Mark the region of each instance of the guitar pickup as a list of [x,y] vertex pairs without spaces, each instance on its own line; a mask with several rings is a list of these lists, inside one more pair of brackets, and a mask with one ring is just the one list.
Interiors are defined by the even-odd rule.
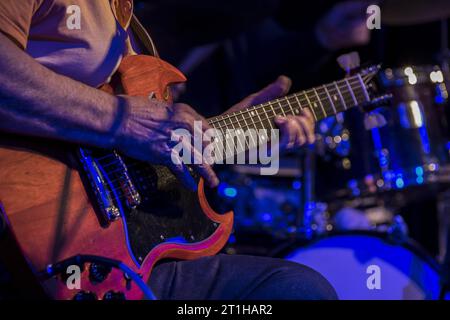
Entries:
[[106,221],[110,222],[116,220],[120,217],[120,211],[114,203],[113,197],[111,196],[111,192],[108,187],[108,183],[104,182],[107,178],[104,173],[103,168],[101,168],[94,157],[91,151],[83,148],[79,148],[79,158],[83,167],[84,172],[87,176],[96,199],[98,207],[102,216]]
[[112,207],[116,205],[121,209],[135,209],[141,202],[141,197],[128,173],[128,169],[122,158],[116,151],[92,150],[82,149],[80,153],[82,162],[86,172],[90,178],[93,189],[97,191],[98,197],[98,202],[105,208],[110,208],[105,210],[108,215],[112,211],[114,216],[115,211]]
[[122,196],[125,200],[125,204],[126,204],[128,208],[133,209],[137,207],[141,202],[141,197],[134,185],[128,173],[127,167],[123,161],[120,155],[115,151],[113,153],[115,158],[115,162],[113,166],[114,168],[114,174],[122,192]]

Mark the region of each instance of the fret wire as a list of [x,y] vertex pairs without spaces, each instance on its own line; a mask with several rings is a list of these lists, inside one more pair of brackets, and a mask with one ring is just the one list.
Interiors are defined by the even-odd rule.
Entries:
[[[248,111],[243,110],[242,113],[246,113],[247,114],[256,109],[258,109],[266,107],[270,105],[270,104],[274,102],[272,101],[269,103],[263,104],[256,106],[255,106],[250,110],[246,110]],[[339,89],[339,88],[336,82],[334,86],[338,87],[337,90],[344,103],[344,107],[348,107],[345,102],[346,99],[342,96],[341,91],[345,88],[345,84],[343,84],[343,87]],[[285,97],[285,101],[287,99],[291,99],[295,97],[298,101],[298,95],[303,94],[304,96],[305,92],[298,92],[300,93],[290,95],[290,96]],[[318,119],[313,109],[311,110],[315,116],[316,121]],[[214,124],[214,121],[217,122],[217,119],[213,118],[212,121]],[[283,112],[285,110],[281,109],[282,113]],[[277,104],[281,107],[280,103]],[[253,120],[252,118],[252,122],[255,123]],[[308,98],[307,96],[304,97]],[[275,100],[278,101],[279,99]],[[356,99],[357,98],[353,99],[356,100]],[[302,101],[305,102],[305,101],[306,100]]]
[[[262,108],[267,119],[269,119],[268,113],[267,115],[267,113],[266,108]],[[268,121],[269,123],[270,129],[274,129],[274,128],[271,121],[270,120]]]
[[271,103],[269,103],[269,105],[271,109],[274,116],[276,116],[277,115],[273,107],[273,104]]
[[348,108],[346,103],[342,95],[341,91],[340,91],[336,82],[335,80],[333,83],[336,88],[336,90],[338,93],[340,97],[341,101],[343,104],[345,110],[349,109]]
[[[225,143],[225,154],[227,159],[228,157],[227,150],[230,150],[231,154],[230,153],[230,157],[233,156],[234,150],[234,148],[232,150],[231,145],[229,149],[227,143],[229,139],[230,138],[226,136],[229,134],[225,131],[224,137]],[[228,115],[228,120],[230,120],[230,125],[231,123],[231,119]],[[226,129],[232,129],[227,126]],[[234,142],[233,141],[233,145],[234,147]],[[226,125],[226,120],[225,123]]]
[[[286,101],[288,106],[292,107],[290,104],[289,99],[294,98],[297,100],[298,105],[301,110],[303,110],[303,109],[299,100],[297,96],[297,94],[292,94],[289,98],[285,97],[284,101]],[[241,125],[241,129],[245,128],[245,127],[249,127],[247,123],[246,119],[243,114],[245,111],[240,109],[239,113],[241,114],[246,125],[243,127]],[[273,116],[268,118],[269,121],[277,116],[277,114],[274,109],[272,105],[269,106],[271,107],[273,114]],[[218,130],[220,130],[223,134],[223,131],[224,127],[222,126],[217,127],[213,126],[214,127]],[[134,167],[139,164],[138,163],[132,164],[127,165],[128,168]],[[231,118],[230,120],[230,124],[234,125],[236,123],[240,123],[239,119],[237,122],[231,123]],[[215,119],[225,117],[222,115],[218,116],[216,116]],[[254,123],[253,118],[251,118],[253,123],[256,129],[255,121]],[[113,172],[108,172],[108,174],[114,173],[116,171],[111,171]],[[281,102],[280,104],[279,102],[280,108],[282,108]],[[221,118],[218,122],[222,121],[222,119]],[[235,118],[238,119],[236,115],[235,114]],[[252,138],[253,139],[253,135],[250,135]],[[341,96],[342,101],[344,101],[342,97]],[[340,93],[338,89],[337,91],[339,93]],[[226,124],[226,121],[223,122]],[[225,127],[226,130],[228,128],[226,127]],[[119,197],[120,198],[123,196]]]
[[303,106],[302,108],[300,101],[298,97],[298,95],[294,95],[295,98],[301,110],[303,110]]
[[[216,147],[217,147],[219,140],[222,146],[220,149],[223,150],[223,144],[224,146],[223,142],[224,142],[222,138],[223,134],[223,131],[221,127],[220,126],[217,128],[215,128],[221,132],[221,134],[218,138],[218,141],[215,141]],[[220,115],[222,116],[218,116],[221,117],[223,120],[223,115]],[[223,157],[223,154],[220,155]],[[220,120],[219,123],[220,125]],[[217,156],[216,154],[215,156]],[[223,160],[222,158],[221,160]]]
[[[253,121],[253,118],[251,118],[253,123],[256,124],[256,122]],[[257,123],[260,123],[260,122],[257,122]],[[249,119],[248,117],[247,119]],[[271,117],[274,118],[274,117]],[[261,122],[263,122],[261,121]]]
[[[260,120],[260,124],[261,123],[263,122],[260,116],[258,111],[256,110],[254,110],[256,114],[257,115],[259,120]],[[263,107],[262,109],[264,109]]]
[[[271,117],[271,119],[272,119],[276,117]],[[261,122],[257,122],[257,123],[261,123],[262,121]],[[256,124],[255,121],[254,123]],[[321,120],[320,118],[319,120]],[[253,119],[253,118],[252,117],[252,119]]]
[[[359,84],[359,80],[355,77],[357,76],[353,76],[349,78],[345,78],[341,80],[337,81],[334,82],[338,83],[339,81],[341,87],[340,90],[342,90],[346,88],[348,88],[346,82],[349,82],[349,84]],[[310,88],[312,89],[305,90],[304,92],[310,92],[314,93],[314,88]],[[326,97],[322,99],[322,100],[326,99]],[[303,93],[302,91],[301,93]],[[321,95],[320,93],[319,95]]]
[[[257,131],[257,127],[255,122],[254,121],[254,117],[250,117],[250,120],[251,118],[253,124],[253,128],[255,131],[256,133]],[[257,138],[255,137],[256,139],[253,139],[255,144],[254,147],[258,146],[258,142]]]
[[348,79],[344,79],[346,83],[349,90],[349,92],[351,95],[354,101],[354,104],[357,105],[358,103],[354,95],[354,92],[353,92],[349,83],[347,80]]
[[358,72],[357,76],[361,85],[361,88],[366,99],[366,102],[369,102],[370,100],[366,87],[367,86],[365,86],[360,74]]
[[314,87],[313,90],[316,96],[321,107],[325,117],[327,117],[327,114],[319,96],[316,89]]
[[[226,121],[225,116],[221,115],[214,118],[216,121],[210,124],[214,127],[219,130],[224,134],[223,129],[229,129]],[[292,94],[292,95],[284,98],[287,104],[284,107],[289,106],[292,111],[292,107],[290,99],[296,99],[299,109],[303,110],[302,104],[299,99],[298,94]],[[347,109],[347,105],[345,104],[345,100],[341,93],[339,88],[336,82],[333,83],[344,107]],[[251,127],[248,125],[247,118],[243,114],[248,112],[244,110],[239,111],[246,125],[240,128],[242,129]],[[268,118],[269,121],[277,116],[277,113],[274,108],[272,104],[268,104],[273,112],[273,116]],[[232,122],[230,117],[227,119],[230,120],[230,125],[235,126],[233,125],[240,122],[235,114],[234,116],[237,122]],[[129,168],[134,167],[140,163],[133,163],[126,166]],[[122,195],[119,196],[119,199],[127,198],[125,193],[121,192]],[[250,117],[254,128],[257,129],[256,124],[252,117]],[[283,105],[278,101],[279,108],[283,111]],[[222,122],[226,125],[221,125],[220,122]],[[113,173],[112,171],[107,174]],[[359,94],[358,97],[362,97]],[[219,127],[216,127],[218,123]],[[249,135],[253,138],[253,135]]]
[[337,113],[336,108],[332,99],[328,90],[324,84],[323,87],[327,95],[333,109],[335,115]]
[[345,81],[345,78],[344,80],[345,85],[341,90],[341,92],[344,97],[344,98],[348,103],[346,96],[349,97],[351,106],[352,105],[358,105],[359,101],[358,103],[357,94],[359,97],[359,93],[356,93],[352,88],[351,82]]
[[[233,126],[234,132],[236,132],[236,137],[238,141],[238,142],[242,149],[241,152],[244,150],[245,150],[245,148],[242,144],[241,139],[240,141],[240,136],[239,134],[241,130],[241,128],[238,128],[237,131],[234,125]],[[238,120],[236,115],[234,116],[237,121],[238,124],[239,122],[239,120]],[[236,146],[236,150],[238,154],[239,153],[237,149],[238,149],[238,146]],[[234,143],[234,138],[233,140],[233,145]]]
[[[244,110],[241,110],[240,113],[241,114],[243,119],[245,123],[245,126],[248,127],[249,127],[247,123],[246,118],[244,116],[242,111]],[[252,139],[254,144],[256,145],[256,143],[254,139],[253,135],[250,135],[251,139]],[[247,145],[250,149],[250,141],[249,143],[248,141]]]
[[290,105],[289,99],[285,99],[288,105],[291,110],[293,115],[295,115],[294,108],[293,110],[291,103]]
[[322,103],[327,114],[327,116],[333,115],[336,114],[335,107],[332,100],[331,101],[331,97],[326,88],[324,84],[316,89],[317,92],[321,97],[324,93],[325,97],[322,99]]
[[[335,111],[336,114],[340,112],[344,111],[347,109],[346,102],[342,95],[340,90],[332,83],[329,84],[324,86],[330,94],[330,98],[332,95],[333,104]],[[340,106],[335,102],[339,101]]]
[[[226,122],[224,121],[223,120],[224,116],[222,115],[218,116],[221,117],[221,120],[218,121],[219,125],[219,126],[215,127],[216,129],[220,131],[221,135],[220,134],[219,138],[221,142],[222,147],[221,149],[225,148],[225,157],[226,155],[226,144],[225,135],[224,128],[226,131]],[[220,121],[222,121],[225,123],[225,126],[221,125],[220,125]],[[216,142],[216,146],[218,143],[219,142]]]
[[282,112],[285,117],[286,115],[283,108],[280,103],[278,98],[277,100],[276,98],[276,101],[280,107],[281,108],[281,112]]
[[306,92],[305,91],[304,96],[305,96],[309,106],[310,106],[310,109],[313,113],[315,119],[317,122],[318,119],[314,110],[313,106],[312,106],[310,101],[308,97]]
[[[341,95],[341,91],[345,88],[348,88],[346,82],[359,82],[359,80],[355,78],[357,77],[355,76],[351,76],[353,77],[342,79],[344,80],[334,81],[333,83],[336,87],[339,94]],[[291,99],[294,95],[298,100],[297,96],[303,94],[303,95],[307,92],[312,91],[312,89],[308,89],[310,90],[307,90],[296,93],[287,96],[285,97]],[[265,107],[271,103],[274,103],[274,101],[270,101],[259,105],[253,106],[254,109],[257,109]],[[217,121],[215,117],[209,119],[210,123],[213,123]],[[339,89],[338,82],[341,82],[342,87],[340,88]],[[249,113],[250,111],[251,110],[244,111],[245,113]],[[276,101],[279,99],[275,100]]]

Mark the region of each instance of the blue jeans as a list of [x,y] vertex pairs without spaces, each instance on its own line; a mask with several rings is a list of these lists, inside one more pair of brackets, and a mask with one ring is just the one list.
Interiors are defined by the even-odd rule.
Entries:
[[200,300],[208,299],[219,300],[262,300],[266,299],[283,300],[300,300],[337,299],[336,292],[323,276],[306,266],[280,259],[240,255],[219,255],[188,261],[166,262],[156,266],[151,276],[149,284],[158,299],[172,299],[179,300],[183,299]]

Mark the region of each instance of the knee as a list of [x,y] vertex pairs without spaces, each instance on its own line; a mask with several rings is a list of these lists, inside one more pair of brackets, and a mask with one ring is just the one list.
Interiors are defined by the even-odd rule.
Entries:
[[333,300],[338,298],[336,292],[330,283],[318,272],[304,265],[284,260],[273,274],[271,281],[273,281],[274,286],[279,287],[275,291],[281,296],[277,297],[273,299],[310,300]]

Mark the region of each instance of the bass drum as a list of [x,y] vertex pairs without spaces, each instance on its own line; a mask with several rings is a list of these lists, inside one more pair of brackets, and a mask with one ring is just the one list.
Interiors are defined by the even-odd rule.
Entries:
[[411,300],[438,299],[440,292],[439,268],[437,262],[427,255],[416,244],[409,240],[400,245],[393,243],[385,233],[363,231],[332,235],[313,242],[305,247],[299,248],[290,253],[285,259],[306,265],[321,273],[334,287],[339,298],[343,300]]

